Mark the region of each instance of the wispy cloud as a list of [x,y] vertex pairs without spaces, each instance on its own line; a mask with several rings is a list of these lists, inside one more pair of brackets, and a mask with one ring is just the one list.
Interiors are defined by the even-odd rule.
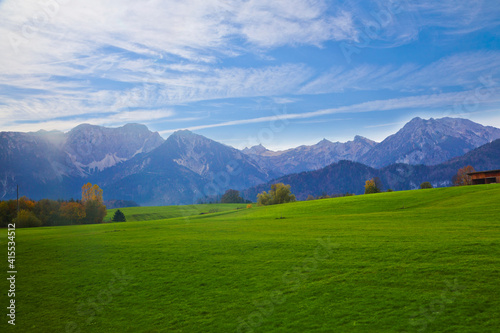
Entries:
[[277,0],[273,1],[259,0],[250,0],[243,3],[236,16],[236,21],[241,27],[240,33],[251,43],[263,47],[273,47],[285,45],[292,45],[309,44],[318,46],[328,40],[353,40],[357,38],[358,31],[354,27],[353,20],[350,13],[340,10],[334,15],[327,14],[328,5],[326,1],[316,0]]
[[447,29],[447,33],[454,34],[465,34],[480,30],[497,26],[500,24],[500,8],[495,1],[484,0],[470,1],[465,0],[441,1],[424,0],[422,1],[408,2],[408,8],[418,15],[419,22],[422,27],[442,27]]
[[[380,26],[369,36],[374,42],[366,47],[392,47],[414,41],[422,31],[431,27],[441,27],[448,35],[463,34],[499,26],[500,8],[494,1],[409,1],[245,0],[150,0],[145,3],[130,0],[88,1],[24,1],[4,0],[0,7],[0,129],[44,127],[66,129],[77,121],[90,121],[101,124],[118,124],[131,121],[190,119],[194,117],[178,116],[178,106],[207,100],[222,106],[225,99],[265,97],[277,104],[287,104],[302,101],[311,95],[359,91],[391,90],[396,92],[429,94],[436,91],[461,91],[474,88],[481,74],[500,75],[500,56],[498,51],[473,51],[451,54],[426,62],[390,62],[365,60],[350,68],[343,67],[334,56],[340,42],[360,42],[374,22]],[[324,50],[328,59],[317,65],[315,58],[309,56],[309,49]],[[238,125],[242,121],[229,119],[224,125],[210,124],[205,126],[221,126]],[[295,57],[287,54],[299,48],[305,54]],[[304,118],[314,117],[314,113],[302,113]],[[265,117],[249,122],[269,121]],[[415,96],[414,105],[422,105]]]
[[[313,118],[317,118],[334,114],[351,114],[373,112],[389,111],[403,109],[436,108],[451,108],[456,105],[457,101],[468,101],[472,97],[476,96],[476,90],[472,90],[456,93],[448,93],[416,96],[383,100],[376,100],[352,105],[301,113],[285,113],[277,115],[216,123],[162,131],[161,134],[169,134],[179,130],[186,129],[194,131],[199,130],[220,127],[272,122],[283,120],[292,120]],[[487,97],[477,103],[488,105],[487,104],[500,102],[500,89],[496,88],[494,93],[492,93]]]
[[399,91],[429,91],[437,89],[455,88],[459,87],[467,89],[480,84],[479,80],[482,75],[500,76],[500,51],[478,51],[460,53],[445,57],[427,65],[421,65],[409,63],[397,67],[393,65],[381,65],[364,64],[354,68],[342,67],[334,67],[327,73],[309,82],[302,87],[299,92],[303,94],[314,94],[342,92],[346,90],[374,90],[387,89]]

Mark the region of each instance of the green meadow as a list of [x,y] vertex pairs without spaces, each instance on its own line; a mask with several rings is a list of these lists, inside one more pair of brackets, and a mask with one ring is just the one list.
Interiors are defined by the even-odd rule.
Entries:
[[[500,332],[500,185],[485,185],[386,193],[303,202],[264,207],[240,205],[214,205],[122,208],[129,222],[27,229],[16,229],[16,327],[7,324],[8,282],[2,278],[0,303],[3,310],[0,332],[326,332]],[[7,270],[7,230],[1,230],[0,246],[5,276]],[[115,212],[110,210],[107,219]]]

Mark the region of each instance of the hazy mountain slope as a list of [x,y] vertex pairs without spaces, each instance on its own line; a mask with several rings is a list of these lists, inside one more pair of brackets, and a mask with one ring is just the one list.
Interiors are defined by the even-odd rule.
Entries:
[[61,148],[64,142],[64,133],[60,132],[40,132],[33,133],[0,132],[0,199],[16,197],[16,186],[20,185],[21,195],[28,195],[34,198],[41,198],[45,196],[58,197],[64,197],[71,195],[72,179],[80,175],[79,171],[72,163],[70,158]]
[[252,159],[238,150],[189,131],[178,131],[169,137],[166,142],[164,148],[172,159],[178,164],[184,166],[194,172],[208,180],[216,182],[223,187],[230,186],[236,189],[243,188],[254,185],[273,178],[277,174],[271,171],[266,171],[262,168]]
[[280,152],[272,152],[268,150],[261,145],[248,148],[242,151],[250,156],[262,167],[267,170],[274,170],[282,175],[286,174],[319,169],[332,163],[342,160],[357,160],[377,144],[373,141],[356,135],[355,140],[344,143],[337,142],[333,143],[325,139],[315,145],[309,146],[302,146],[284,151]]
[[87,124],[83,124],[76,127],[69,132],[63,149],[70,155],[74,164],[86,173],[91,173],[97,171],[101,171],[116,164],[127,160],[140,153],[146,153],[151,151],[161,145],[164,141],[158,133],[149,131],[145,125],[133,124],[128,124],[122,127],[116,128],[109,128]]
[[452,159],[444,163],[434,166],[400,164],[393,164],[380,169],[375,169],[360,163],[349,161],[340,161],[319,170],[287,175],[244,191],[245,199],[255,200],[258,193],[269,190],[271,184],[280,182],[291,185],[292,191],[300,201],[306,199],[308,195],[318,196],[326,193],[330,195],[348,193],[363,194],[365,181],[374,177],[379,177],[383,185],[383,190],[391,189],[396,190],[418,189],[422,182],[429,181],[436,187],[441,186],[450,186],[452,177],[457,173],[458,169],[471,164],[477,170],[500,169],[500,139],[471,151],[463,156]]
[[133,200],[143,205],[190,204],[202,197],[219,194],[230,188],[241,189],[267,181],[272,178],[258,167],[254,161],[239,151],[188,131],[179,131],[170,136],[160,147],[148,153],[138,155],[130,160],[119,164],[98,174],[95,179],[102,184],[109,198],[119,198],[125,200]]
[[365,154],[359,161],[370,166],[378,168],[395,163],[436,165],[457,156],[461,156],[469,151],[494,140],[500,138],[500,129],[492,127],[486,127],[465,119],[452,118],[432,119],[426,120],[419,118],[414,118],[395,134],[390,136]]
[[[293,182],[303,193],[317,195],[349,192],[362,193],[365,179],[377,176],[381,178],[385,187],[397,190],[416,188],[422,181],[430,181],[437,186],[447,186],[458,168],[470,163],[477,169],[500,168],[497,141],[470,152],[480,143],[488,143],[496,137],[500,137],[500,129],[486,127],[467,120],[450,118],[423,120],[416,117],[397,133],[378,144],[359,136],[347,143],[334,143],[324,140],[315,145],[301,147],[280,152],[273,152],[258,146],[241,151],[187,131],[178,131],[165,140],[142,125],[132,124],[113,129],[89,125],[80,125],[68,133],[54,132],[18,133],[0,132],[0,199],[14,198],[16,185],[20,185],[22,194],[35,199],[80,197],[80,187],[89,180],[105,188],[104,199],[131,200],[143,204],[169,204],[192,203],[199,198],[219,194],[230,188],[243,190],[289,173],[295,174],[281,178],[283,182]],[[362,160],[380,169],[370,168],[358,163],[334,163],[344,159]],[[449,156],[464,155],[434,166],[410,165],[414,163],[433,164]],[[299,177],[297,171],[315,170],[319,172]],[[322,169],[326,163],[328,168]]]

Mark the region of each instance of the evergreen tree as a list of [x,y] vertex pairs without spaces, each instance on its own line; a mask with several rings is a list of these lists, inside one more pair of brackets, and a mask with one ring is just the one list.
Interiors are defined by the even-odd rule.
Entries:
[[122,212],[118,209],[115,213],[113,217],[112,221],[117,222],[126,222],[126,218],[123,212]]

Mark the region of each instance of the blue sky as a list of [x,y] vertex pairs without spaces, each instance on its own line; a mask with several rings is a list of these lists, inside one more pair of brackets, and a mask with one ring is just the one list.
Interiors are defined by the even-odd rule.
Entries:
[[127,0],[87,1],[70,0],[24,1],[2,0],[0,7],[0,131],[69,130],[82,122],[113,127],[132,122],[143,123],[166,138],[175,130],[187,129],[238,148],[260,144],[275,150],[315,143],[324,138],[334,141],[348,141],[359,135],[378,141],[393,133],[414,117],[461,117],[500,128],[500,7],[497,1],[417,1],[395,0],[378,1],[266,0],[171,0],[131,1]]

